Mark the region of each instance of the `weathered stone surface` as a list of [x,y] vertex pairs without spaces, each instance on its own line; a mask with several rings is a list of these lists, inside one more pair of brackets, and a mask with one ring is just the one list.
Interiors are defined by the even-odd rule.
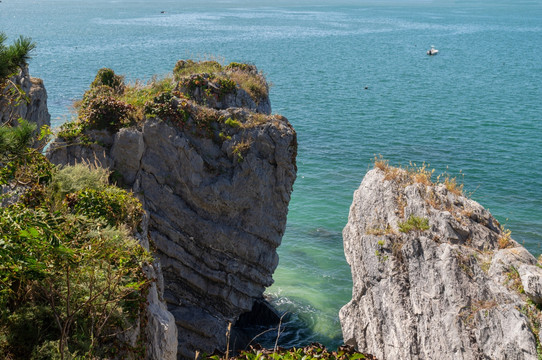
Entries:
[[[531,328],[537,328],[541,313],[520,293],[521,281],[516,269],[532,269],[536,261],[523,247],[507,237],[491,214],[476,202],[447,190],[444,185],[426,185],[406,181],[404,176],[391,176],[378,168],[368,172],[354,196],[348,223],[343,231],[345,256],[352,269],[353,283],[353,299],[340,310],[340,317],[345,343],[356,346],[360,351],[373,354],[380,359],[537,359],[537,339]],[[428,220],[429,230],[415,230],[405,233],[399,232],[399,223],[407,220],[411,215]],[[537,277],[532,287],[538,290],[539,281]],[[533,274],[524,276],[534,279]]]
[[111,156],[114,160],[113,167],[122,174],[122,175],[126,184],[133,184],[138,170],[139,170],[141,158],[144,150],[144,143],[142,133],[132,128],[124,128],[119,130],[119,132],[115,134],[114,141],[111,151]]
[[[164,292],[164,287],[163,278],[159,261],[143,266],[147,278],[151,280],[151,285],[148,290],[146,311],[147,320],[145,328],[145,339],[147,339],[146,348],[147,346],[146,360],[175,360],[177,357],[177,349],[178,345],[177,334],[177,330],[174,317],[168,310],[163,296]],[[140,230],[135,235],[139,242],[146,250],[150,251],[149,236],[148,232],[149,220],[148,216],[144,215],[143,220],[140,225]]]
[[542,304],[542,270],[540,267],[531,265],[521,264],[518,269],[519,276],[526,295],[534,302],[538,304]]
[[[226,333],[229,323],[235,324],[241,314],[251,311],[255,302],[261,300],[264,290],[273,283],[272,275],[278,263],[276,248],[280,245],[285,228],[288,205],[296,172],[295,160],[297,149],[296,134],[287,119],[281,116],[255,113],[245,108],[214,109],[186,100],[175,100],[175,104],[190,109],[191,119],[181,127],[155,118],[147,119],[141,126],[124,130],[89,146],[57,142],[51,146],[50,158],[57,163],[70,163],[98,158],[101,164],[120,171],[142,201],[149,216],[149,236],[161,266],[164,282],[164,297],[178,327],[178,357],[193,358],[196,351],[211,353],[216,349],[225,350],[227,340]],[[201,133],[196,122],[199,113],[216,120],[209,133]],[[235,119],[236,125],[227,125],[224,119]],[[94,139],[93,132],[86,132],[90,139]]]
[[[0,123],[4,123],[16,120],[20,117],[37,124],[38,129],[44,125],[50,125],[50,115],[47,106],[47,94],[42,80],[37,78],[30,77],[27,67],[24,67],[17,76],[12,77],[10,81],[26,94],[27,102],[23,99],[17,104],[7,104],[8,99],[10,99],[9,92],[15,88],[9,83],[7,88],[3,90],[3,96],[0,97]],[[18,89],[14,95],[19,95]]]
[[220,145],[209,139],[196,138],[187,133],[156,120],[148,120],[142,129],[146,148],[141,161],[141,169],[134,190],[144,194],[145,204],[151,219],[151,236],[158,251],[166,282],[165,296],[179,326],[179,352],[186,357],[191,357],[196,350],[209,352],[225,348],[227,323],[235,323],[240,314],[251,310],[255,300],[261,298],[266,287],[272,284],[272,274],[278,263],[276,248],[280,243],[285,228],[287,208],[295,175],[295,133],[285,118],[273,117],[265,124],[249,129],[243,135],[253,142],[241,160],[232,150],[236,143],[235,135]]

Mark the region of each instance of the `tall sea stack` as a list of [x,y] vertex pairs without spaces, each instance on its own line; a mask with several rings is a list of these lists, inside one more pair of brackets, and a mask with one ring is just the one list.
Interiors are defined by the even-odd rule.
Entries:
[[340,310],[340,319],[345,342],[382,360],[390,359],[537,359],[540,349],[540,335],[542,288],[542,270],[536,259],[523,247],[510,238],[510,232],[504,230],[493,216],[479,204],[463,195],[453,179],[446,179],[444,183],[436,184],[429,181],[430,173],[423,168],[406,170],[390,167],[385,162],[377,161],[377,166],[367,173],[354,197],[347,224],[343,231],[345,253],[352,270],[353,284],[352,300]]
[[[266,83],[263,91],[256,92],[229,79],[263,78],[252,65],[236,64],[223,68],[217,64],[217,73],[179,75],[175,89],[146,107],[151,114],[136,125],[115,131],[106,129],[84,131],[88,145],[82,145],[80,141],[58,138],[51,148],[50,158],[54,163],[65,164],[81,161],[97,161],[115,171],[141,200],[149,217],[149,241],[161,264],[164,284],[164,297],[177,325],[179,357],[193,358],[196,351],[211,353],[216,349],[225,350],[227,341],[226,333],[230,323],[234,325],[240,315],[251,311],[255,302],[262,299],[264,290],[273,283],[272,275],[278,263],[277,249],[284,234],[290,196],[296,175],[296,133],[286,118],[279,115],[271,115]],[[180,61],[175,69],[181,74],[186,64]]]

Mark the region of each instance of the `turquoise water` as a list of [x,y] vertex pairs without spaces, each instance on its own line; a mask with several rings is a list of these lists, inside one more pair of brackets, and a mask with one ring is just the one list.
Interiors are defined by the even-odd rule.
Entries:
[[[380,2],[346,1],[293,2],[281,1],[159,1],[3,0],[0,4],[0,30],[13,37],[19,34],[30,36],[39,44],[30,68],[32,75],[44,78],[55,126],[70,118],[69,104],[85,90],[100,67],[111,67],[131,80],[169,72],[179,58],[212,57],[229,61],[252,62],[265,72],[273,85],[271,92],[273,111],[287,116],[299,134],[298,176],[290,206],[287,230],[279,251],[280,263],[274,277],[276,282],[268,291],[280,309],[292,313],[281,338],[285,346],[319,341],[333,348],[342,341],[337,313],[351,297],[351,273],[344,259],[341,232],[346,223],[352,196],[375,154],[381,154],[394,164],[429,163],[438,173],[446,171],[464,180],[466,190],[512,230],[514,237],[536,255],[542,252],[542,1],[457,1],[451,2],[411,1]],[[441,53],[429,58],[424,52],[433,44]]]

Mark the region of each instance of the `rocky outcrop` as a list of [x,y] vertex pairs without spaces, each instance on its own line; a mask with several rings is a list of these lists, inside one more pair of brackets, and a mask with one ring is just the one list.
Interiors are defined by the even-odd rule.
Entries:
[[[181,122],[165,121],[158,117],[148,117],[142,124],[113,133],[105,131],[86,131],[93,144],[87,145],[64,143],[59,138],[51,147],[50,159],[54,162],[64,164],[94,159],[115,171],[126,185],[131,187],[142,201],[149,216],[149,233],[151,244],[161,264],[164,282],[164,297],[177,324],[179,357],[193,358],[196,351],[211,353],[216,349],[225,350],[228,339],[226,333],[230,323],[234,325],[241,314],[251,311],[254,304],[261,300],[265,289],[273,283],[272,275],[278,263],[276,248],[280,245],[285,228],[289,200],[296,174],[296,134],[287,119],[281,116],[253,112],[246,108],[234,108],[239,98],[231,97],[233,103],[229,104],[227,96],[220,98],[220,109],[214,109],[195,100],[173,98],[169,104],[190,114]],[[231,347],[239,344],[240,339],[229,338]]]
[[541,317],[539,308],[542,282],[541,271],[535,258],[516,242],[481,205],[462,195],[452,182],[434,184],[427,181],[427,173],[380,166],[368,172],[354,196],[347,224],[343,231],[345,254],[352,271],[353,285],[352,300],[340,310],[340,318],[345,342],[382,359],[537,359],[537,349],[540,345],[539,332]]
[[20,117],[29,121],[37,124],[38,129],[45,125],[50,125],[50,116],[47,106],[47,94],[42,80],[37,78],[30,77],[27,67],[23,67],[19,74],[11,78],[7,86],[2,92],[0,99],[0,123],[16,120]]

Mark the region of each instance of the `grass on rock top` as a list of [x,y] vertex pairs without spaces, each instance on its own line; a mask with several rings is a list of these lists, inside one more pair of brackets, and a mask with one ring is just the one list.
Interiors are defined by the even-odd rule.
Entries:
[[374,167],[383,171],[385,175],[385,180],[396,180],[405,186],[416,183],[420,183],[426,186],[433,186],[441,184],[444,184],[448,191],[456,195],[463,195],[463,184],[457,184],[457,177],[452,177],[448,174],[442,174],[437,176],[436,182],[431,181],[435,170],[433,169],[429,170],[428,165],[424,163],[420,166],[418,166],[414,163],[410,163],[409,166],[403,167],[395,167],[390,165],[388,160],[384,159],[381,155],[373,159]]
[[[89,129],[116,131],[120,128],[140,124],[148,117],[155,116],[183,127],[192,119],[195,126],[203,135],[210,135],[209,123],[220,121],[221,117],[217,115],[209,116],[210,112],[217,112],[205,105],[211,100],[219,100],[227,94],[243,89],[251,96],[256,103],[268,95],[268,86],[263,75],[253,65],[234,63],[224,66],[215,61],[196,62],[191,60],[180,60],[176,65],[172,74],[162,78],[154,77],[146,83],[136,81],[130,84],[124,84],[124,77],[116,74],[109,68],[100,69],[90,87],[79,101],[74,104],[78,114],[77,120],[62,125],[58,136],[68,141],[78,140],[85,144],[84,130]],[[262,114],[251,114],[246,122],[243,122],[244,127],[265,123],[269,118]],[[194,96],[198,97],[198,107],[188,106]]]

